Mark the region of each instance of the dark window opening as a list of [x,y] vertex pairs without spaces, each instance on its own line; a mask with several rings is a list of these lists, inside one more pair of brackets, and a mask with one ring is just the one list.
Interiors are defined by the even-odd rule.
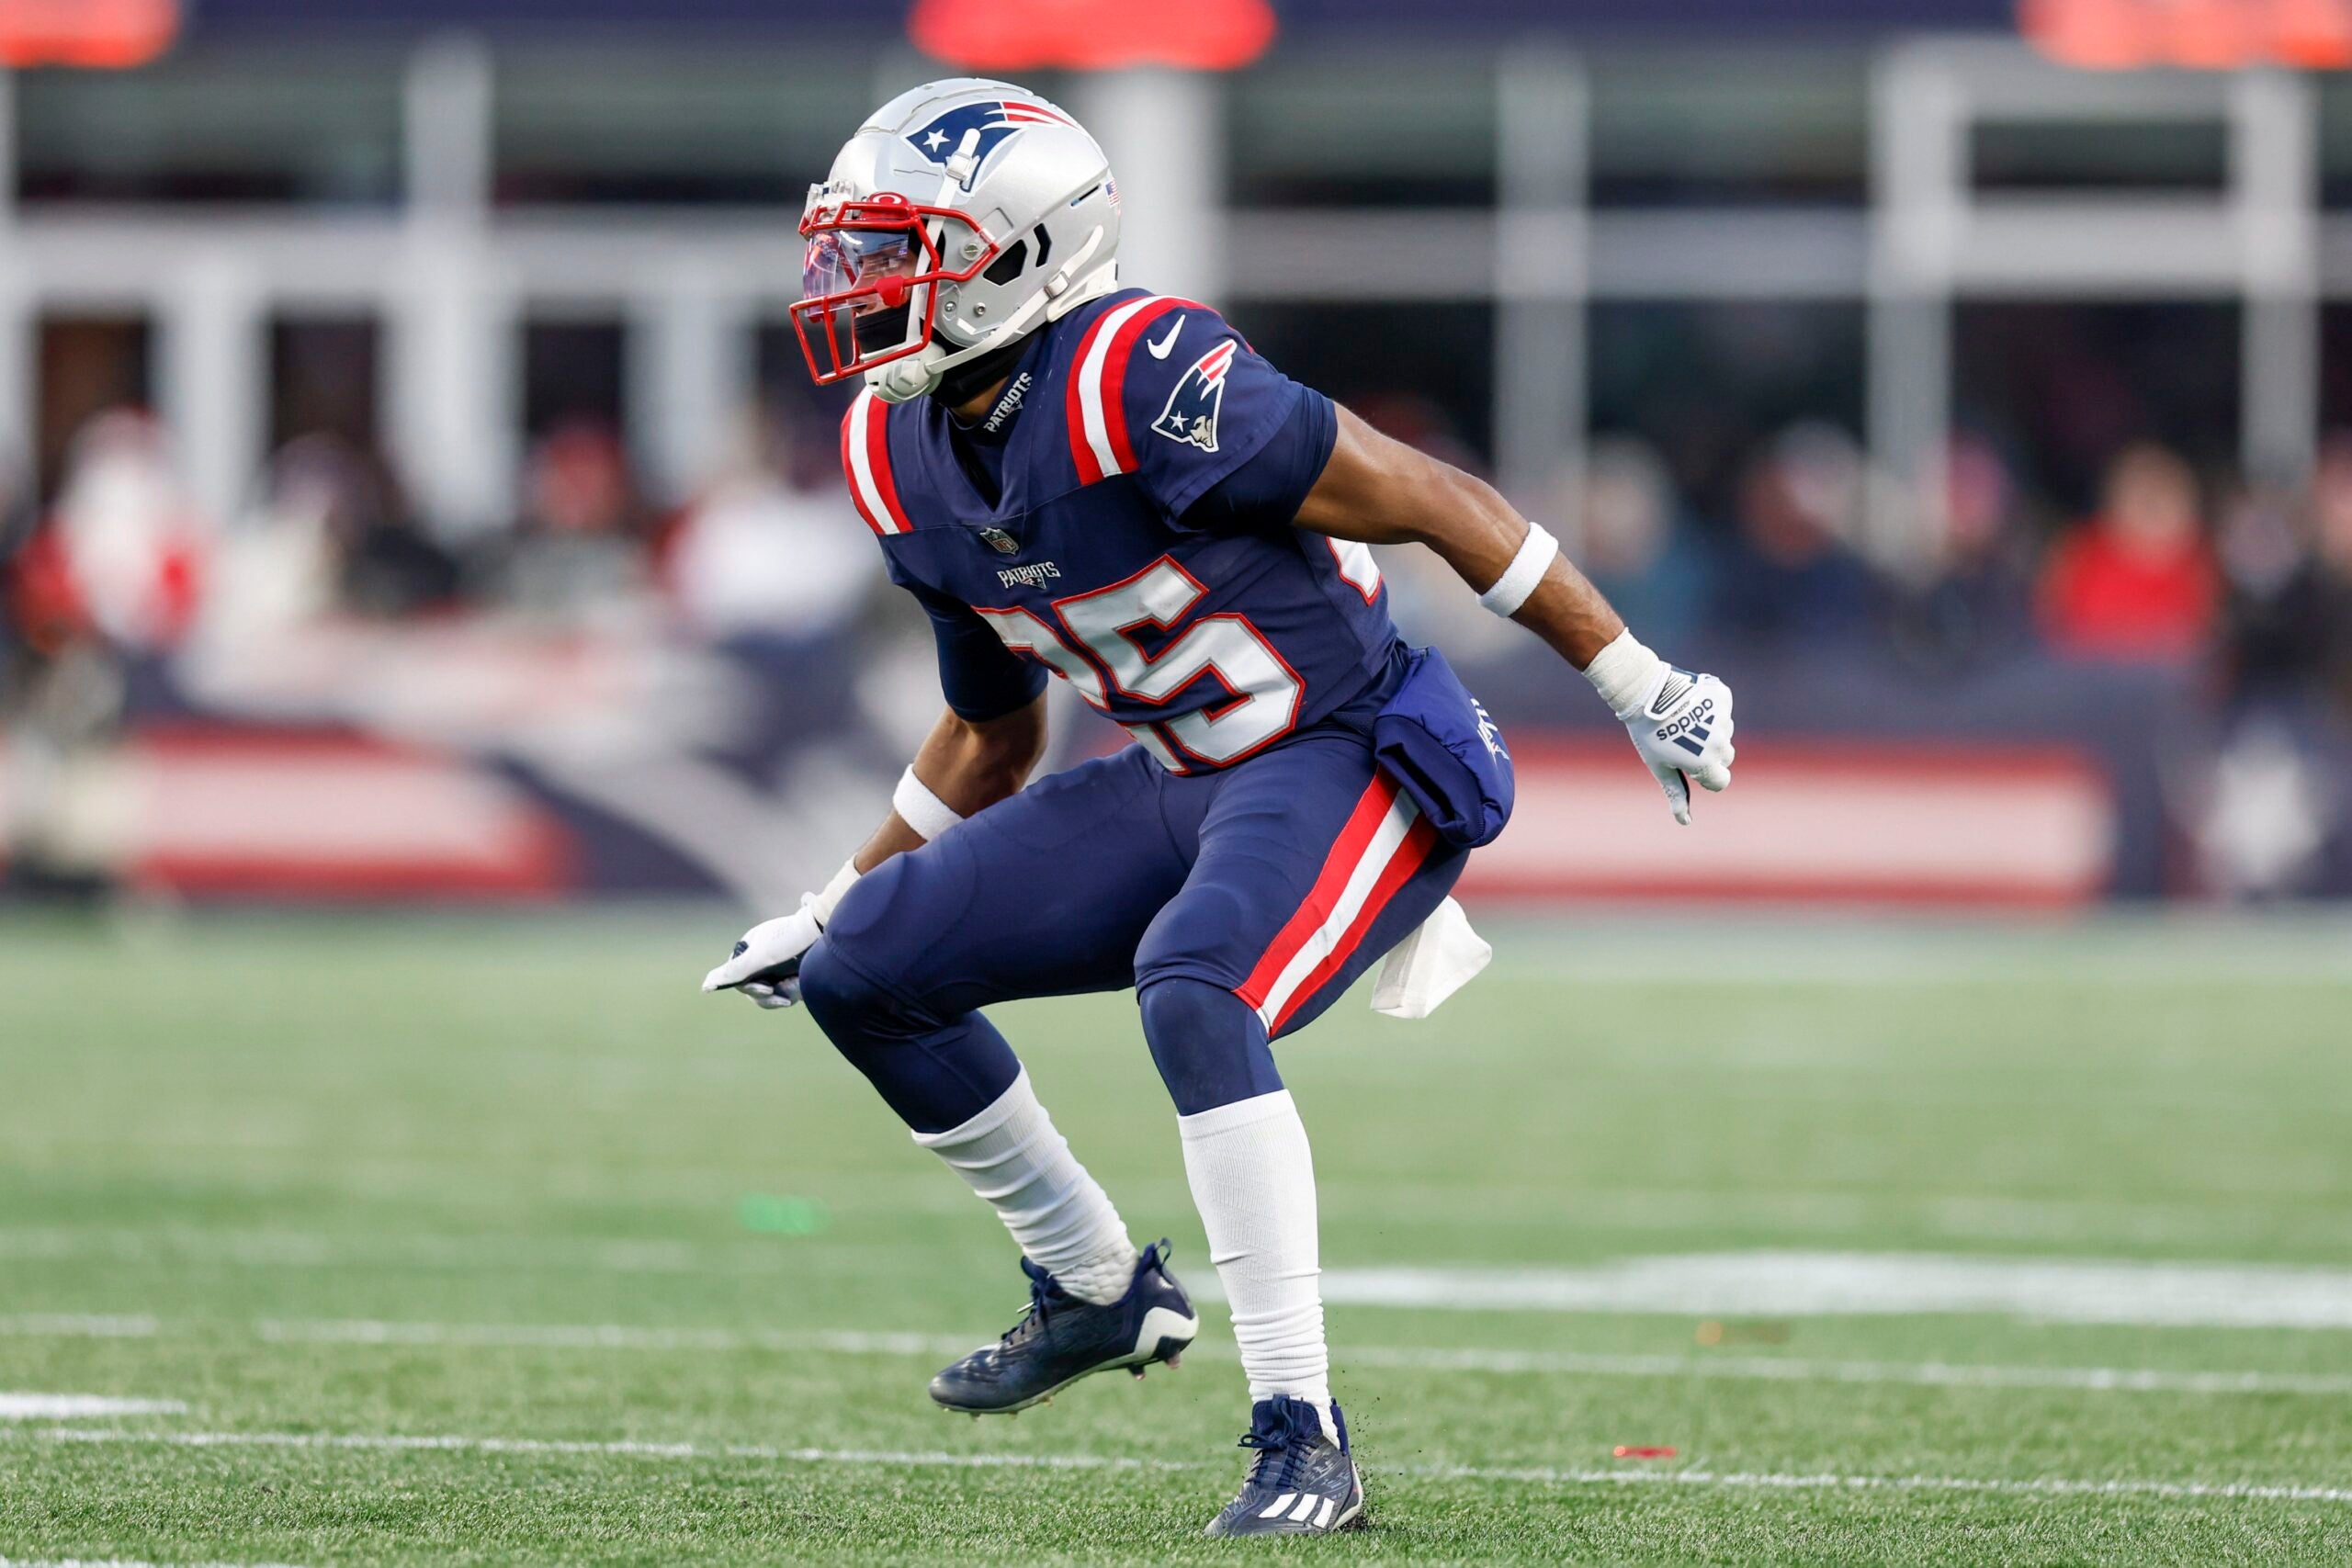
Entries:
[[152,357],[153,326],[145,317],[49,317],[41,322],[39,334],[39,378],[36,482],[44,502],[54,498],[71,455],[74,438],[95,416],[115,408],[151,409],[153,404]]

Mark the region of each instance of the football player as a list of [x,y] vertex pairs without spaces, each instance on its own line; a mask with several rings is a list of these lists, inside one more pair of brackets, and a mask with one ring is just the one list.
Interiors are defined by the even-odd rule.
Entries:
[[[934,628],[945,710],[899,782],[885,821],[821,891],[747,933],[703,986],[808,1012],[913,1132],[996,1211],[1019,1246],[1032,1303],[1013,1328],[933,1380],[934,1401],[972,1414],[1022,1410],[1091,1372],[1176,1360],[1199,1322],[1160,1246],[1136,1248],[1109,1197],[1076,1158],[983,1007],[1010,998],[1135,988],[1146,1043],[1174,1101],[1182,1155],[1250,1387],[1248,1478],[1209,1534],[1326,1533],[1359,1520],[1364,1495],[1329,1378],[1310,1145],[1269,1043],[1305,1026],[1385,954],[1378,1007],[1418,1017],[1487,959],[1447,892],[1510,807],[1509,758],[1496,728],[1434,653],[1401,642],[1370,546],[1415,544],[1437,552],[1490,610],[1527,626],[1592,682],[1685,823],[1692,788],[1724,789],[1734,758],[1731,694],[1719,680],[1674,668],[1640,643],[1545,533],[1480,480],[1387,438],[1269,364],[1211,307],[1119,283],[1119,195],[1101,148],[1065,111],[1015,85],[961,78],[915,87],[871,115],[808,198],[804,292],[793,320],[817,381],[863,380],[841,433],[849,492],[896,582],[921,602]],[[1048,674],[1126,730],[1134,744],[1036,782]]]

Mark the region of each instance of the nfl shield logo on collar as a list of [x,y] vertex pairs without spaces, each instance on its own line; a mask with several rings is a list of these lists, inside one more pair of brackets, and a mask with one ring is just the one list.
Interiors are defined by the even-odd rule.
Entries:
[[979,536],[1000,553],[1008,556],[1018,553],[1021,545],[1008,533],[999,527],[988,526],[978,530]]

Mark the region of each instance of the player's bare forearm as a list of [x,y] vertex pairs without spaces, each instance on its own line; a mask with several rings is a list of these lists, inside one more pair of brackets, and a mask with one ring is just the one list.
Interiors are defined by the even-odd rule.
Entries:
[[[961,817],[970,816],[1018,792],[1043,754],[1046,737],[1046,700],[1042,694],[1028,705],[998,718],[978,721],[964,719],[951,710],[944,712],[914,759],[914,771],[926,788]],[[921,847],[924,840],[894,809],[853,859],[858,873],[867,873],[893,856]]]
[[[1295,520],[1298,526],[1330,536],[1373,544],[1419,543],[1431,549],[1475,590],[1483,592],[1499,579],[1527,538],[1529,525],[1498,492],[1483,480],[1381,434],[1341,407],[1334,451]],[[1580,571],[1563,556],[1555,558],[1513,618],[1537,634],[1580,671],[1624,629],[1624,623]]]

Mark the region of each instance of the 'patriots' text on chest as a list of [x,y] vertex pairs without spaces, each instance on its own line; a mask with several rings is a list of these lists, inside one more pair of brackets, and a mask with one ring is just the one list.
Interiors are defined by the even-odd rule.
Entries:
[[999,570],[997,574],[1004,587],[1037,587],[1046,581],[1059,579],[1062,575],[1057,564],[1050,560],[1028,565]]

